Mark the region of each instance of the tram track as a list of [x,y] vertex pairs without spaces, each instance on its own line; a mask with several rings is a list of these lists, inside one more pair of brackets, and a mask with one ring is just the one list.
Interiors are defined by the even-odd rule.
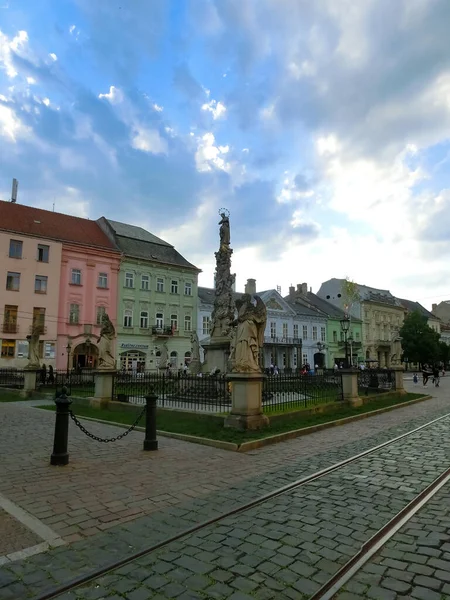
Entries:
[[[449,418],[450,412],[414,429],[312,474],[287,484],[244,504],[215,517],[201,522],[161,541],[150,545],[145,548],[76,578],[66,583],[43,592],[33,598],[33,600],[51,600],[56,599],[63,594],[70,592],[118,569],[134,562],[164,548],[170,544],[188,536],[199,532],[208,527],[219,523],[227,518],[240,515],[271,500],[293,491],[333,473],[363,458],[399,442]],[[310,596],[311,600],[330,600],[337,592],[368,559],[387,541],[444,485],[450,481],[450,467],[442,473],[401,510],[385,525],[378,530],[367,542],[363,543],[359,551],[351,558],[318,590]]]

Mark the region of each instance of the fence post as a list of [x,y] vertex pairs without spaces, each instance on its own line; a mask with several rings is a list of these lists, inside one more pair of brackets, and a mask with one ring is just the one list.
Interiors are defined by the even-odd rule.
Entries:
[[69,407],[72,402],[66,395],[67,389],[63,386],[61,395],[55,400],[56,408],[56,412],[54,436],[54,444],[50,462],[51,465],[59,465],[63,466],[69,464],[68,443],[69,411]]
[[145,397],[146,401],[146,421],[145,438],[143,446],[143,451],[153,451],[158,449],[157,433],[156,422],[156,412],[157,402],[158,396],[155,394],[151,394]]
[[407,392],[404,387],[404,383],[403,376],[404,370],[402,366],[392,366],[390,369],[394,371],[395,379],[395,390],[398,394],[403,395],[407,393]]
[[358,394],[358,371],[351,369],[345,369],[339,371],[342,376],[343,400],[349,403],[353,407],[359,407],[364,403]]

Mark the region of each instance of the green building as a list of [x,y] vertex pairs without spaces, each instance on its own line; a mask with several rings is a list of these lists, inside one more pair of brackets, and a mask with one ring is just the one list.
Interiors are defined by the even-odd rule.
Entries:
[[[333,368],[335,364],[345,363],[345,340],[340,321],[344,318],[345,314],[343,310],[320,297],[308,290],[307,284],[303,283],[298,285],[296,289],[293,287],[289,287],[289,296],[285,297],[290,301],[318,311],[327,318],[326,325],[326,338],[324,351],[325,355],[325,366],[328,368]],[[347,335],[349,360],[355,367],[365,360],[362,351],[362,321],[352,316],[349,330]]]
[[199,269],[187,261],[173,246],[142,228],[117,222],[102,217],[97,222],[122,253],[122,257],[118,281],[117,338],[117,368],[148,370],[166,367],[169,362],[172,368],[179,368],[190,361],[192,344],[191,335],[197,330],[198,278]]

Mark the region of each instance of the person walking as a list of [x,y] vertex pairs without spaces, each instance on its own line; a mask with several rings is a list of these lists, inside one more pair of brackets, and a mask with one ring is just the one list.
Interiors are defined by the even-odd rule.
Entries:
[[433,368],[433,382],[435,386],[435,387],[439,387],[440,377],[440,371],[438,366],[436,364]]
[[422,371],[423,381],[423,385],[425,388],[428,382],[430,373],[428,369],[429,369],[427,364],[424,364],[423,367]]

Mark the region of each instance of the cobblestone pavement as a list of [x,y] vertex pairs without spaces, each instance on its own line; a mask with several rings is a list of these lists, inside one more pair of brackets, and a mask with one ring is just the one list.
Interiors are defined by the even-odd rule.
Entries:
[[6,555],[40,543],[42,540],[36,535],[6,512],[6,511],[0,509],[0,556]]
[[410,520],[383,548],[378,555],[374,556],[346,585],[342,592],[337,595],[338,600],[354,600],[365,598],[392,600],[410,598],[422,600],[442,600],[450,598],[450,485],[447,485],[438,492],[431,501]]
[[[225,507],[234,507],[298,478],[311,473],[402,433],[450,410],[444,383],[441,388],[430,390],[436,397],[432,400],[409,407],[242,455],[164,438],[160,439],[161,451],[149,454],[141,452],[142,434],[134,433],[114,445],[95,444],[71,427],[71,466],[57,469],[48,466],[54,415],[45,411],[32,410],[24,404],[0,404],[1,451],[0,476],[0,492],[54,529],[71,543],[70,547],[55,548],[44,554],[0,568],[0,599],[25,598],[53,583],[61,582],[179,532],[193,524],[222,513]],[[113,427],[89,422],[88,427],[97,434],[110,437],[117,430]],[[77,535],[90,536],[77,541]],[[127,515],[119,513],[136,509]],[[16,434],[24,430],[23,437]],[[89,597],[96,593],[90,589]]]

